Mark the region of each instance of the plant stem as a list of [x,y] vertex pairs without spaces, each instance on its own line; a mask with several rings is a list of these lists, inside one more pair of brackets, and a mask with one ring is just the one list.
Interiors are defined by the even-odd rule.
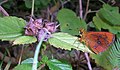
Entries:
[[34,4],[35,0],[32,0],[32,5],[31,16],[31,17],[35,16],[33,15],[34,13]]
[[88,56],[88,53],[86,51],[84,54],[86,58],[87,62],[87,63],[89,70],[92,70],[91,63],[90,65],[90,60]]
[[45,67],[45,64],[43,64],[37,69],[40,70],[44,67]]
[[2,12],[4,16],[9,16],[9,15],[4,9],[1,5],[0,7],[0,12]]
[[4,1],[0,2],[0,6],[8,1],[9,0],[2,0]]
[[23,55],[24,49],[24,45],[22,45],[22,47],[19,60],[18,63],[19,65],[21,62],[21,60]]
[[82,19],[83,17],[83,13],[82,6],[82,2],[83,1],[79,0],[79,14],[81,15],[79,15]]
[[34,56],[33,63],[32,70],[37,70],[38,57],[40,48],[43,41],[47,33],[48,32],[45,32],[42,37],[36,48]]
[[[86,58],[87,62],[87,63],[89,70],[93,70],[92,69],[88,55],[88,53],[86,51],[84,54]],[[79,0],[79,7],[80,5],[79,9],[80,7],[79,12],[80,15],[78,15],[82,18],[80,19],[83,19],[83,15],[82,4],[82,0]],[[88,0],[88,1],[89,1],[90,0]],[[86,8],[86,10],[87,10],[87,9]]]
[[89,0],[87,0],[87,2],[85,14],[83,19],[85,20],[87,16],[88,12],[87,14],[89,5]]

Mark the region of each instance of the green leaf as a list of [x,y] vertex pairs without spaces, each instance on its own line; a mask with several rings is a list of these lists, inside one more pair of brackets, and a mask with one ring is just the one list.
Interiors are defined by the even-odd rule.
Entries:
[[90,27],[95,28],[95,26],[93,22],[89,22],[88,25]]
[[100,30],[102,29],[100,28],[107,29],[111,32],[115,34],[118,34],[116,33],[120,32],[120,23],[118,22],[120,22],[119,18],[120,20],[120,15],[118,11],[119,11],[118,7],[111,7],[110,5],[106,4],[105,5],[104,3],[103,8],[100,9],[98,13],[97,11],[95,18],[94,16],[93,20],[96,27],[97,28]]
[[12,70],[31,70],[32,69],[32,65],[30,64],[21,64],[17,66]]
[[108,57],[108,50],[99,54],[90,54],[91,58],[94,59],[97,65],[101,66],[107,70],[112,70],[112,66],[107,57]]
[[68,9],[64,9],[66,8],[62,9],[58,12],[57,18],[60,23],[60,28],[62,32],[64,32],[68,33],[72,35],[78,35],[79,33],[80,28],[88,29],[87,28],[87,26],[84,20],[82,20],[76,16],[76,14],[72,11]]
[[[11,7],[10,5],[13,5],[14,1],[13,3],[13,0],[9,0],[5,3],[1,5],[6,9],[9,9],[10,11]],[[2,0],[2,2],[3,2],[3,1]],[[1,3],[1,2],[0,1],[0,3]]]
[[120,37],[119,40],[118,38],[116,42],[115,40],[115,42],[110,50],[108,58],[109,58],[109,60],[113,66],[115,68],[119,68],[120,70]]
[[29,58],[27,59],[22,61],[21,64],[29,63],[33,63],[33,58]]
[[72,48],[75,49],[80,50],[84,52],[92,52],[87,48],[89,47],[87,47],[78,41],[78,38],[68,34],[69,33],[65,33],[59,32],[60,33],[56,33],[52,34],[52,38],[49,39],[49,43],[54,46],[54,47],[63,49],[67,50],[71,50]]
[[20,44],[28,44],[33,43],[37,41],[36,37],[30,36],[22,36],[18,38],[13,42],[13,45]]
[[3,38],[0,40],[5,41],[12,41],[22,36],[21,34],[16,34],[12,35],[14,34],[11,34],[7,35],[0,35],[0,38]]
[[0,39],[3,40],[10,40],[15,39],[23,35],[24,31],[24,28],[26,24],[24,20],[20,18],[9,16],[1,18],[0,19]]
[[106,4],[104,4],[102,10],[101,8],[99,12],[98,13],[98,14],[103,21],[107,22],[112,25],[120,25],[120,23],[118,22],[120,22],[119,18],[120,20],[119,8],[117,7],[111,7],[110,5]]
[[[51,0],[35,0],[35,8],[41,8],[45,7],[49,4]],[[32,1],[30,0],[24,0],[25,2],[25,6],[28,8],[32,8]]]
[[48,58],[45,54],[43,57],[42,55],[42,60],[40,60],[44,63],[46,63],[48,60]]
[[44,64],[47,64],[48,60],[49,61],[47,56],[45,55],[43,55],[41,60],[42,61],[38,62],[38,66],[40,66]]
[[52,59],[47,62],[47,66],[48,66],[50,70],[72,70],[72,69],[71,65],[64,63],[61,62],[55,59]]
[[119,13],[119,8],[117,7],[112,7],[108,4],[104,4],[103,7],[103,8],[111,12]]
[[115,36],[118,38],[120,38],[120,33],[119,33]]
[[97,13],[95,17],[93,17],[94,24],[96,27],[97,28],[100,30],[102,29],[100,28],[107,29],[111,32],[115,34],[118,34],[116,33],[120,32],[120,26],[113,26],[103,21],[102,20],[98,15]]

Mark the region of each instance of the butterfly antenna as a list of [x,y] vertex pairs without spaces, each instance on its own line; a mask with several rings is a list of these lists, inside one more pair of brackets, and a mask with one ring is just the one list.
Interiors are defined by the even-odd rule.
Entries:
[[73,43],[74,46],[75,42],[79,40],[79,38],[77,38]]

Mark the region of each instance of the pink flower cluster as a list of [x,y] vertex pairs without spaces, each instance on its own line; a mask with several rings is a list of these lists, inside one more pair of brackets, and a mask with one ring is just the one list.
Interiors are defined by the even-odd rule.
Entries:
[[47,39],[50,38],[52,33],[55,32],[57,27],[58,27],[55,22],[50,22],[46,20],[40,19],[36,19],[35,21],[32,17],[26,26],[25,29],[25,35],[36,36],[38,40],[39,41],[40,41],[44,33],[47,32],[46,37],[45,35],[44,41],[45,41],[49,40]]

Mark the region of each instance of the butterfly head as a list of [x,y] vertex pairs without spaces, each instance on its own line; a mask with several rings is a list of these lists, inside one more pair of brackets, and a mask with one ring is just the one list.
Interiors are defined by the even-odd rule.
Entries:
[[80,29],[79,34],[80,34],[80,38],[86,34],[86,33],[85,29]]
[[79,41],[85,43],[85,41],[86,33],[87,33],[85,29],[80,29],[79,34],[80,34],[78,38],[79,38]]

